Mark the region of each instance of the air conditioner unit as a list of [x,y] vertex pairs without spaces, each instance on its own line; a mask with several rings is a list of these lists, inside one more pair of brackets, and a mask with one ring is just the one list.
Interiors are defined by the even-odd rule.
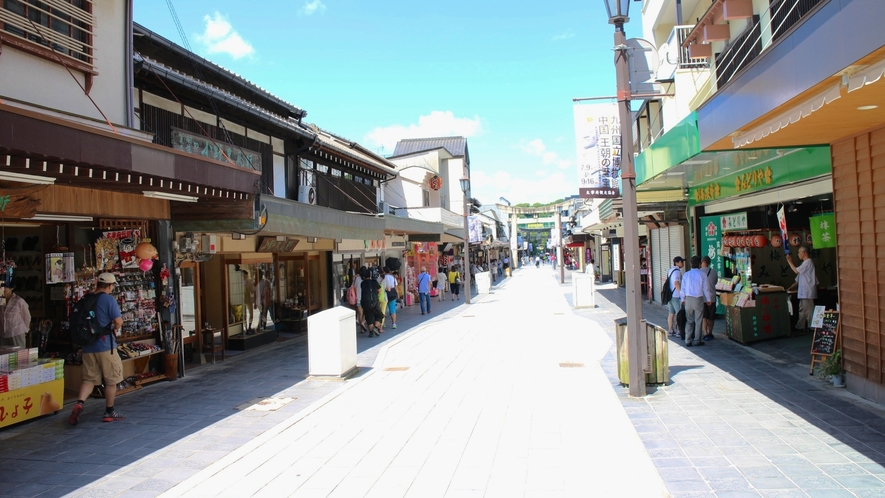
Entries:
[[305,186],[303,185],[299,187],[299,193],[298,200],[303,203],[315,205],[316,203],[316,191],[315,187],[311,186]]

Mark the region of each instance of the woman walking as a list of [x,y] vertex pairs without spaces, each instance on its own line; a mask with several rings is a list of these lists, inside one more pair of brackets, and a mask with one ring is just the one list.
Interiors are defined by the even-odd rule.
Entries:
[[452,294],[452,301],[456,300],[456,299],[460,300],[460,284],[461,280],[460,275],[460,266],[455,266],[452,271],[448,273],[448,279],[450,287]]
[[439,266],[437,277],[437,293],[438,301],[442,302],[444,299],[446,291],[446,286],[448,278],[445,268]]

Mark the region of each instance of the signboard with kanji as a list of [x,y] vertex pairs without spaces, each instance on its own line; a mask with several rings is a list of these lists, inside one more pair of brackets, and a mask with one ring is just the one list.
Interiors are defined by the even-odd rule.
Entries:
[[827,213],[810,217],[810,228],[812,239],[812,244],[815,249],[830,248],[836,247],[836,240],[835,217],[834,213]]
[[583,198],[616,198],[621,196],[618,182],[621,164],[621,132],[618,103],[598,104],[575,104],[574,109],[574,116],[577,150],[577,158],[579,195]]

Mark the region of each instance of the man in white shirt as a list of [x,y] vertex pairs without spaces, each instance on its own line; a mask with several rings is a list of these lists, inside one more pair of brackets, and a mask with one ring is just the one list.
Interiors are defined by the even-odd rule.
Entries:
[[787,254],[786,258],[788,263],[792,269],[797,275],[796,280],[798,287],[799,311],[798,320],[795,327],[797,331],[803,331],[810,327],[814,308],[814,301],[817,297],[817,281],[815,268],[809,253],[807,246],[801,245],[797,251],[801,264],[797,267],[794,263],[790,254]]
[[681,295],[680,290],[682,275],[682,270],[685,261],[680,255],[673,258],[673,265],[668,271],[668,277],[667,284],[672,292],[672,297],[668,303],[663,303],[669,310],[668,318],[669,331],[671,336],[677,335],[675,324],[676,318],[675,318],[681,307]]
[[683,276],[681,287],[686,313],[685,347],[701,346],[705,344],[702,338],[702,321],[705,303],[715,301],[715,294],[710,292],[707,285],[707,275],[700,270],[701,262],[701,257],[696,255],[691,258],[692,269]]

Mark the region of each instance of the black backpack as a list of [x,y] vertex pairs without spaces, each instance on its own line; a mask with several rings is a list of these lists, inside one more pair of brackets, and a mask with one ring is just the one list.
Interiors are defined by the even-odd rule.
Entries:
[[671,289],[670,280],[672,276],[673,272],[678,270],[674,269],[669,272],[669,273],[664,283],[662,288],[661,293],[662,304],[666,305],[672,300],[673,294],[673,290]]
[[95,310],[100,294],[96,293],[87,293],[79,300],[74,304],[70,318],[70,330],[73,344],[80,346],[86,346],[96,342],[99,338],[108,333],[108,328],[99,326],[96,319]]
[[361,294],[360,306],[365,309],[370,309],[377,308],[379,303],[378,300],[377,289],[371,280],[365,280],[362,284],[363,288]]

